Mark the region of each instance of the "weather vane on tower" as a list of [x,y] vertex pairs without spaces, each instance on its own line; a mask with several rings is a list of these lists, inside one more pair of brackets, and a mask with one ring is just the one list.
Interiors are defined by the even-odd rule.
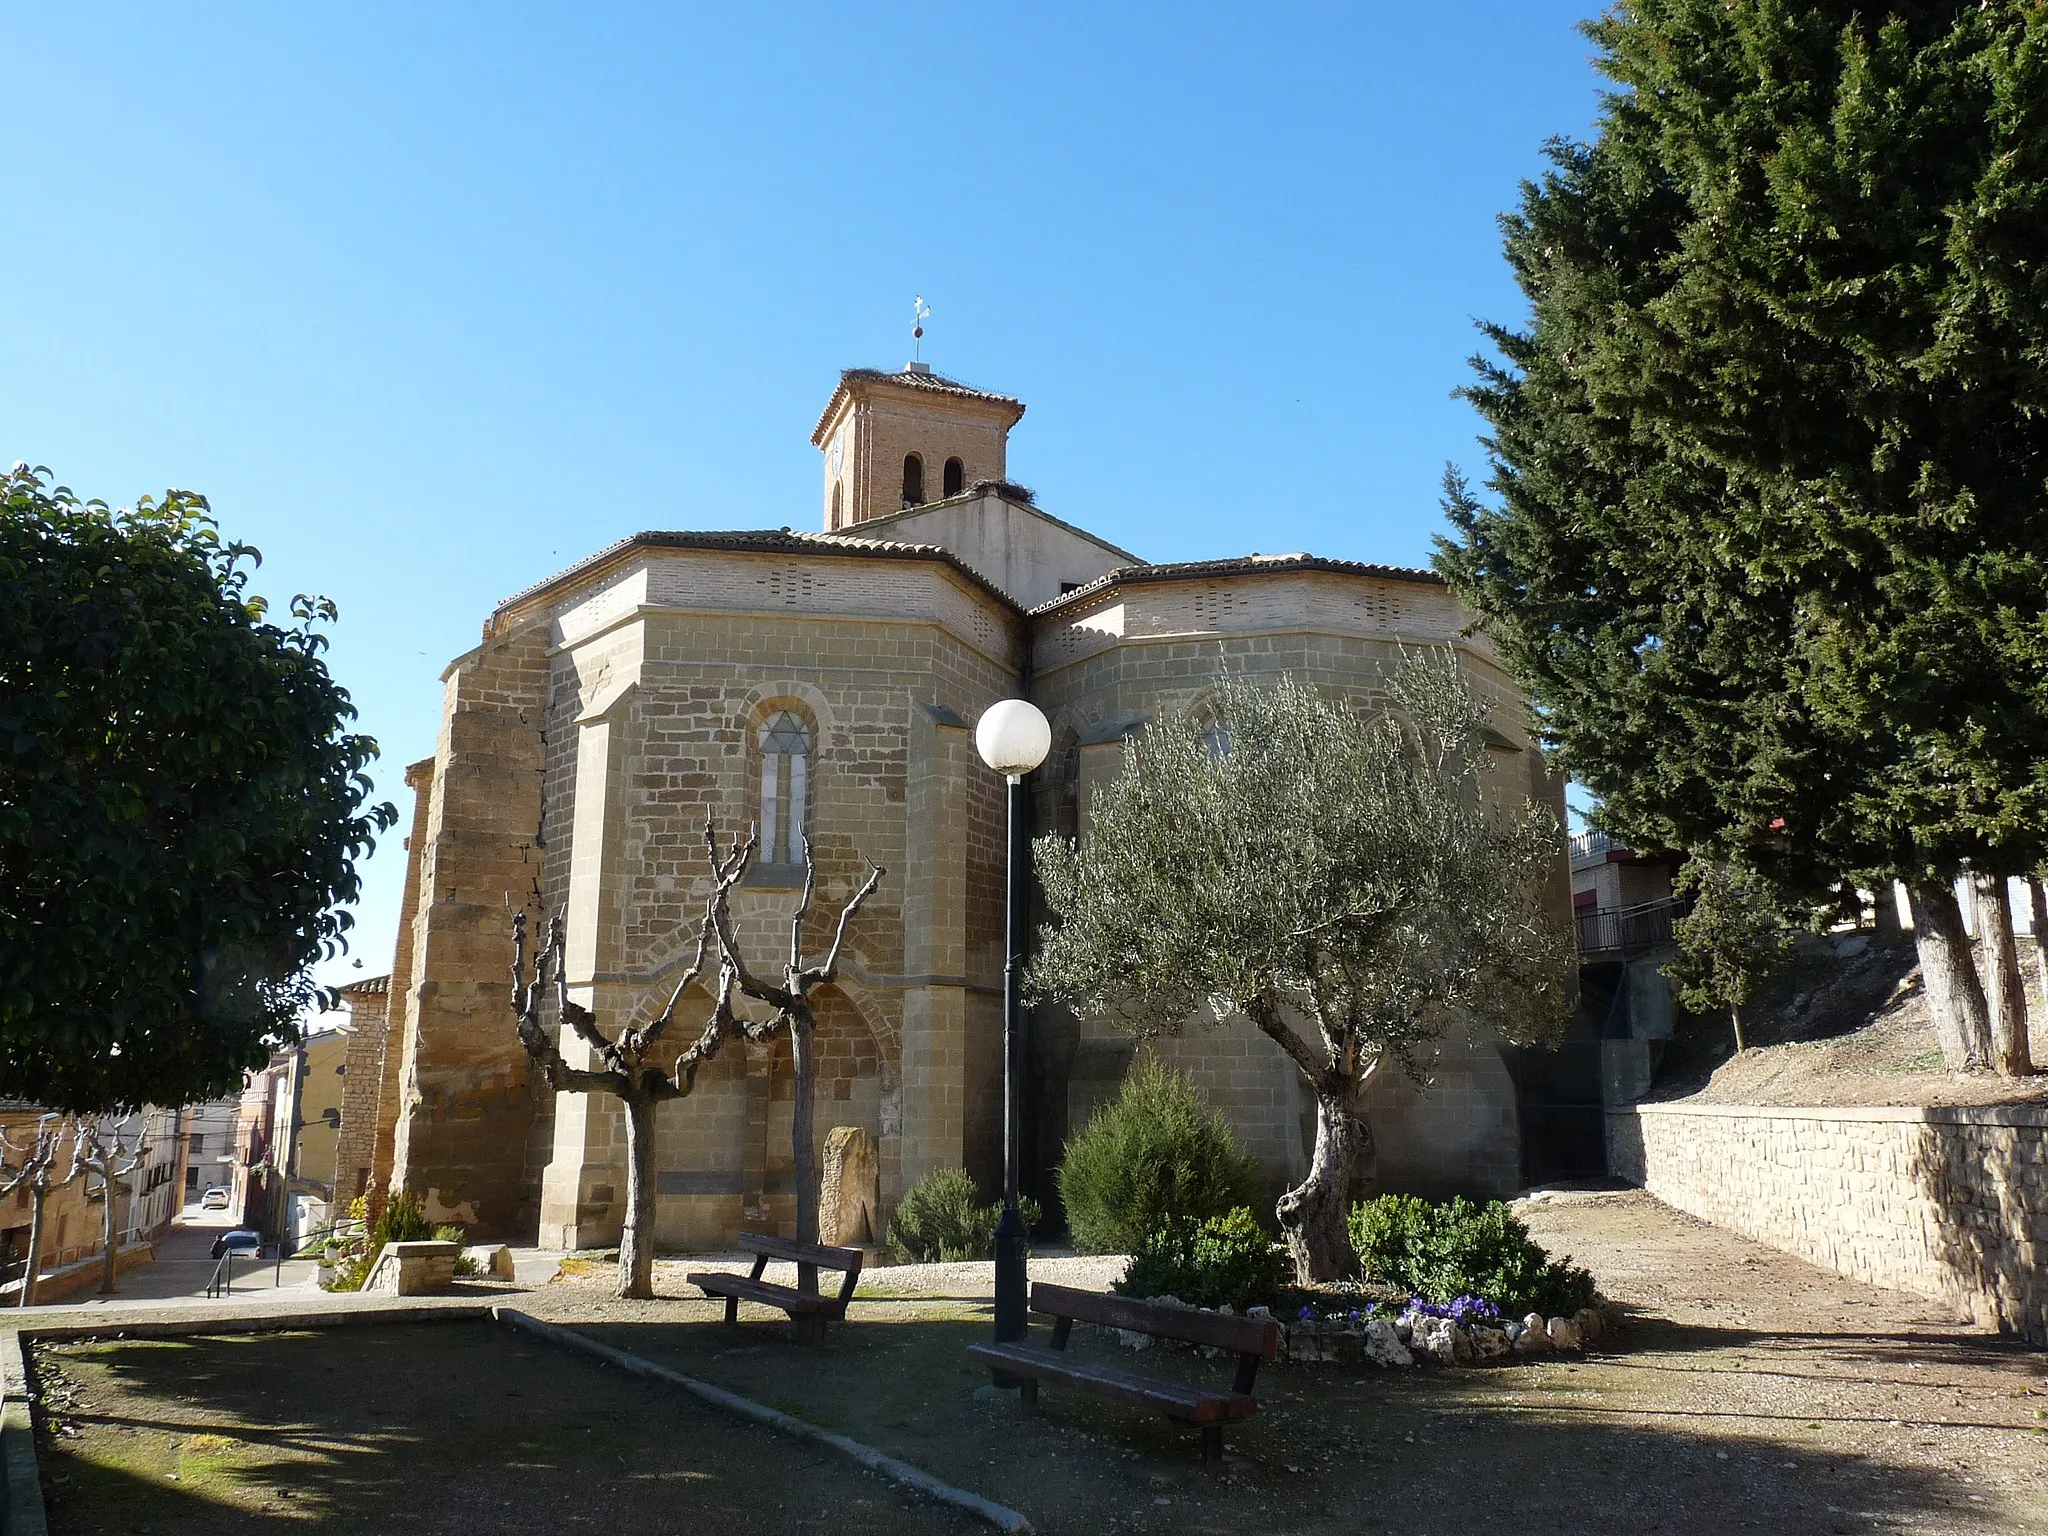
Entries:
[[913,299],[913,327],[912,331],[914,346],[913,362],[921,362],[921,339],[924,333],[923,322],[932,312],[920,294]]

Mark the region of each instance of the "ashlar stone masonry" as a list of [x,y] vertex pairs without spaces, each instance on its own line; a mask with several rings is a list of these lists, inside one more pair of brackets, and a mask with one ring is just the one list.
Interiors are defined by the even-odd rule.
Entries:
[[[872,860],[890,873],[853,926],[840,982],[819,997],[817,1138],[851,1127],[873,1142],[882,1218],[925,1171],[959,1165],[994,1190],[999,1137],[1004,786],[974,755],[972,725],[999,698],[1031,696],[1054,723],[1054,754],[1033,780],[1038,828],[1081,832],[1093,790],[1120,769],[1125,741],[1149,719],[1199,716],[1220,673],[1297,674],[1372,708],[1405,643],[1457,646],[1477,690],[1498,701],[1502,781],[1562,810],[1561,792],[1523,732],[1523,702],[1432,573],[1296,554],[1157,566],[1044,512],[1004,476],[1021,403],[913,369],[843,375],[812,438],[825,458],[823,531],[640,532],[503,602],[486,620],[480,645],[448,666],[436,754],[407,773],[417,796],[378,1096],[367,1183],[418,1193],[435,1219],[465,1223],[478,1235],[583,1247],[616,1242],[623,1211],[623,1124],[607,1098],[542,1091],[530,1075],[507,1008],[510,909],[541,904],[566,913],[571,994],[613,1025],[657,1010],[687,959],[706,884],[703,827],[760,829],[762,858],[733,906],[745,940],[763,957],[784,943],[807,838],[822,885],[812,946]],[[659,1116],[658,1242],[681,1247],[724,1245],[745,1228],[787,1229],[793,1218],[790,1062],[784,1045],[729,1049]],[[1448,1044],[1429,1089],[1387,1081],[1373,1106],[1382,1180],[1412,1189],[1506,1192],[1520,1180],[1514,1089],[1483,1019]],[[1274,1191],[1301,1173],[1313,1111],[1287,1063],[1242,1022],[1175,1040],[1165,1054],[1196,1076],[1256,1153]],[[1132,1043],[1105,1027],[1044,1008],[1035,1019],[1027,1162],[1041,1200],[1065,1136],[1122,1078]],[[691,996],[672,1039],[680,1050],[710,1000]],[[1556,895],[1561,917],[1570,899],[1562,845]]]

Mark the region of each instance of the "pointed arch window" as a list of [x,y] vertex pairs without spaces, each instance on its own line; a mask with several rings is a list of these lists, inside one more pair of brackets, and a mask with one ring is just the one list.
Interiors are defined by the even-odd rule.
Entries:
[[784,710],[770,717],[760,728],[759,738],[762,766],[760,818],[762,863],[788,867],[802,861],[811,732],[794,713]]
[[963,461],[958,456],[946,459],[943,469],[943,498],[950,499],[963,493],[965,486],[965,474]]

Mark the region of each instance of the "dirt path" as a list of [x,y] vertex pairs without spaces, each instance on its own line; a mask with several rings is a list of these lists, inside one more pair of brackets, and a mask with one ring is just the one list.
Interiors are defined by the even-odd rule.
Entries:
[[[1223,1473],[1204,1473],[1191,1438],[1163,1420],[1047,1388],[1039,1415],[1024,1419],[960,1354],[989,1328],[988,1307],[972,1300],[868,1300],[822,1350],[802,1350],[767,1312],[729,1336],[704,1302],[621,1303],[603,1294],[607,1275],[592,1273],[533,1294],[532,1310],[862,1438],[1027,1513],[1042,1532],[1338,1533],[1589,1532],[2048,1532],[2048,1357],[1958,1325],[1929,1302],[1857,1285],[1704,1225],[1633,1193],[1542,1198],[1525,1209],[1539,1238],[1589,1265],[1627,1317],[1611,1348],[1577,1359],[1469,1370],[1389,1373],[1278,1365],[1260,1377],[1261,1414],[1232,1432]],[[1208,1377],[1220,1363],[1151,1352],[1144,1364]],[[657,1285],[679,1295],[681,1267],[662,1266]],[[986,1294],[954,1274],[946,1290],[954,1299]],[[1107,1344],[1077,1338],[1075,1348],[1112,1354]]]

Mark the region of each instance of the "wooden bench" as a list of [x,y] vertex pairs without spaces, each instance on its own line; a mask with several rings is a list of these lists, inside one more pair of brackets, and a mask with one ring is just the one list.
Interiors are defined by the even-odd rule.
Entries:
[[[811,1342],[822,1338],[824,1322],[842,1319],[855,1290],[864,1259],[861,1249],[801,1243],[767,1235],[741,1234],[738,1247],[756,1256],[749,1276],[718,1272],[688,1273],[686,1279],[708,1294],[725,1298],[725,1325],[737,1327],[739,1301],[747,1300],[781,1309],[792,1319],[800,1339]],[[799,1289],[768,1283],[760,1277],[770,1259],[788,1260],[798,1265]],[[819,1294],[816,1282],[819,1268],[842,1272],[843,1276],[837,1295]]]
[[[1200,1426],[1203,1461],[1221,1461],[1223,1424],[1250,1417],[1256,1410],[1253,1386],[1260,1363],[1277,1355],[1281,1339],[1280,1325],[1270,1319],[1245,1318],[1142,1302],[1119,1296],[1038,1283],[1031,1288],[1030,1309],[1054,1318],[1050,1350],[1023,1342],[969,1346],[969,1357],[990,1366],[1000,1378],[1020,1378],[1022,1407],[1034,1407],[1040,1381],[1053,1381]],[[1237,1357],[1235,1376],[1229,1391],[1209,1390],[1183,1382],[1073,1358],[1064,1352],[1076,1320],[1229,1351]]]

